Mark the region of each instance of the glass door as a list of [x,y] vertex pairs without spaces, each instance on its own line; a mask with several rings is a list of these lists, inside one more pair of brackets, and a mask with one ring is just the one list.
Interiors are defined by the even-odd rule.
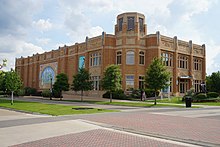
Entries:
[[179,88],[180,93],[186,93],[188,88],[188,80],[186,79],[180,79]]

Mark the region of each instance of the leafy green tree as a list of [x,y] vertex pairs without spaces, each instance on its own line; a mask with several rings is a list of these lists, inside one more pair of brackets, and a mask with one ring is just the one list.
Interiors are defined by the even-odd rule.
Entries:
[[62,91],[68,91],[69,89],[68,78],[66,74],[62,73],[61,73],[56,76],[56,80],[53,86],[53,90],[56,90],[53,92],[55,93],[55,91],[58,92],[60,96],[60,101],[62,98]]
[[102,80],[102,87],[105,91],[106,90],[110,92],[110,102],[112,102],[112,93],[115,91],[121,90],[122,89],[121,80],[122,78],[121,71],[118,65],[110,65],[108,66],[107,66],[104,72],[104,76]]
[[207,87],[206,85],[208,91],[213,92],[215,92],[220,93],[220,71],[216,72],[214,72],[209,76],[206,77],[206,83]]
[[22,84],[21,80],[18,74],[13,70],[10,71],[5,73],[5,84],[6,90],[11,92],[11,103],[13,106],[13,93],[17,91],[21,88]]
[[5,92],[6,91],[5,82],[5,72],[1,71],[0,72],[0,91],[4,91]]
[[2,62],[2,64],[0,64],[0,69],[1,69],[6,66],[6,64],[7,60],[5,58]]
[[77,74],[73,76],[73,80],[71,89],[75,91],[81,91],[81,101],[83,101],[83,92],[86,91],[91,90],[93,86],[92,83],[94,82],[90,81],[90,75],[88,71],[84,68],[80,68]]
[[157,58],[154,58],[154,59],[146,71],[145,82],[146,82],[146,86],[151,89],[154,90],[155,96],[155,103],[154,103],[156,106],[156,96],[157,98],[156,92],[162,89],[167,87],[168,86],[170,85],[167,83],[170,79],[170,73],[167,71],[165,66],[163,65],[161,60]]

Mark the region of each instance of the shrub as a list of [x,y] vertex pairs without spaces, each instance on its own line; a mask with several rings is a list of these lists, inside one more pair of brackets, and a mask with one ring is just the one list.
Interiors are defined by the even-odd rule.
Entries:
[[[123,90],[119,90],[112,93],[112,98],[115,99],[128,99],[124,93],[124,91]],[[110,93],[108,90],[107,92],[103,94],[103,98],[110,98]]]
[[53,89],[53,97],[56,98],[62,98],[61,93],[60,91]]
[[5,92],[4,91],[0,91],[0,95],[5,95]]
[[191,89],[187,90],[186,94],[183,96],[182,101],[185,101],[186,96],[187,97],[192,97],[190,98],[196,97],[196,95],[200,94],[198,93],[193,92],[195,91],[194,88],[189,88]]
[[216,98],[220,95],[216,92],[208,92],[207,95],[208,98]]
[[24,88],[25,92],[26,97],[27,96],[34,95],[37,91],[35,88],[27,87]]
[[18,89],[17,95],[20,96],[24,96],[25,94],[25,90],[24,89],[20,89],[19,91]]
[[42,96],[42,91],[37,91],[36,93],[32,94],[32,96]]
[[140,98],[141,96],[141,91],[138,89],[133,89],[132,92],[129,97],[134,98]]
[[198,93],[200,94],[194,96],[193,99],[198,101],[202,100],[207,99],[207,98],[206,94],[202,93]]
[[50,90],[43,90],[42,92],[42,96],[45,97],[50,97],[51,93]]
[[194,94],[195,89],[194,88],[190,88],[188,91],[187,89],[186,96],[194,96],[195,92]]
[[[147,98],[151,97],[155,97],[155,93],[154,90],[150,89],[146,89],[144,90]],[[157,91],[156,93],[157,97],[159,95],[159,91]]]

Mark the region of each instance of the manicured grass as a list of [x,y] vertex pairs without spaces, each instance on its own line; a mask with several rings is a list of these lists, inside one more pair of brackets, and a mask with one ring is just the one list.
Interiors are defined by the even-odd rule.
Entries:
[[153,104],[155,103],[141,102],[116,102],[112,101],[114,102],[109,103],[111,102],[96,102],[96,104],[109,105],[115,105],[124,106],[139,107],[177,107],[182,108],[186,106],[183,106],[179,105],[167,104],[159,104],[159,103],[156,105]]
[[199,102],[197,103],[192,103],[194,104],[201,105],[214,106],[220,106],[220,102]]
[[[111,103],[108,101],[83,101],[83,102],[87,103],[103,105],[115,105],[122,106],[139,107],[172,107],[185,108],[185,105],[175,105],[178,104],[184,104],[184,102],[180,101],[182,102],[174,102],[178,100],[178,98],[171,101],[165,99],[161,101],[162,100],[157,100],[157,105],[154,105],[154,100],[149,100],[148,102],[148,100],[144,102],[117,102],[113,100],[113,102]],[[76,102],[82,102],[78,100],[65,100],[63,101]],[[201,108],[197,106],[196,106],[192,106],[192,108]],[[180,97],[179,100],[181,100]]]
[[[8,108],[16,110],[19,110],[27,112],[32,112],[44,114],[55,115],[53,116],[63,115],[80,114],[100,113],[105,112],[116,112],[116,110],[97,109],[96,108],[92,109],[76,110],[71,108],[81,108],[83,107],[71,106],[62,105],[54,104],[46,104],[34,102],[16,101],[15,100],[13,105],[11,105],[10,100],[0,99],[0,107]],[[84,106],[83,108],[85,108]]]
[[[157,99],[157,102],[162,103],[167,103],[180,104],[184,104],[184,102],[183,102],[181,97],[173,97],[169,99],[167,98],[161,99]],[[154,102],[154,100],[146,100],[149,102]]]
[[[174,97],[169,100],[168,98],[167,98],[160,100],[162,99],[158,99],[157,102],[160,103],[168,103],[179,104],[183,104],[186,102],[183,102],[181,97]],[[216,106],[220,106],[220,102],[192,102],[192,104],[197,105],[201,105]],[[152,102],[155,100],[150,100],[147,102]]]

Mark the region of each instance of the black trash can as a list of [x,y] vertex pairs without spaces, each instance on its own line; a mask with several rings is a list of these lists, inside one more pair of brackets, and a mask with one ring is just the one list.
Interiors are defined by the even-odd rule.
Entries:
[[185,99],[186,107],[191,107],[192,99],[191,97],[186,97]]

